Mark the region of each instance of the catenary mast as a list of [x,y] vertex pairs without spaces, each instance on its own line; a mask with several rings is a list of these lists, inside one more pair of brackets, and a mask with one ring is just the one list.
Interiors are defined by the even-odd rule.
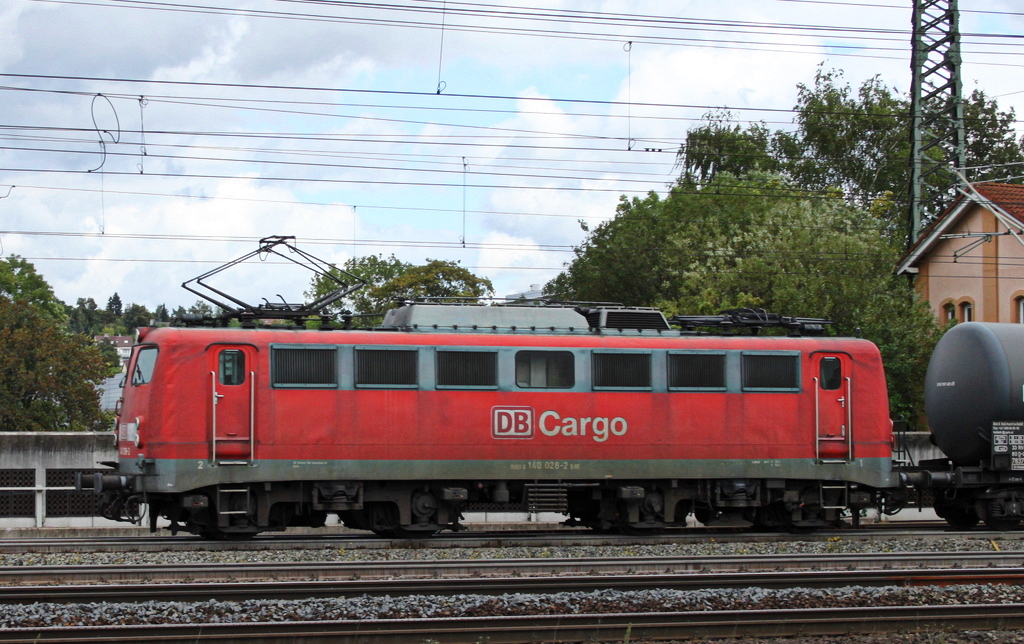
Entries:
[[910,201],[911,244],[919,237],[924,223],[952,201],[956,194],[957,181],[951,180],[952,173],[942,171],[952,168],[959,170],[965,167],[966,148],[962,94],[960,38],[958,0],[913,0],[913,10],[911,110],[912,114],[912,129]]

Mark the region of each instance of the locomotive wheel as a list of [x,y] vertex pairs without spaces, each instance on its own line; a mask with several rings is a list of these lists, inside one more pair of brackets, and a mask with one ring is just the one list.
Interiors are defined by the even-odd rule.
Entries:
[[620,519],[616,527],[619,533],[631,536],[641,536],[657,534],[665,531],[663,525],[647,526],[632,524],[627,521]]
[[370,510],[370,520],[371,530],[377,535],[390,538],[416,539],[429,537],[436,533],[437,529],[414,530],[400,524],[398,508],[392,503],[377,503]]
[[995,531],[1007,531],[1015,529],[1020,525],[1020,519],[1011,517],[986,517],[985,522],[986,526]]
[[976,526],[981,520],[973,508],[964,506],[948,506],[937,512],[952,528],[960,530],[968,530]]
[[694,518],[703,525],[706,525],[712,521],[717,514],[711,507],[704,506],[694,508]]
[[396,527],[391,529],[378,532],[382,536],[404,539],[421,539],[433,536],[438,531],[433,529],[423,530],[412,530],[402,527]]
[[818,526],[810,525],[799,525],[791,521],[787,521],[785,527],[788,533],[795,535],[804,535],[814,533],[818,528]]
[[198,531],[198,536],[207,540],[226,541],[245,541],[255,537],[257,533],[251,532],[227,532],[217,529],[207,529]]

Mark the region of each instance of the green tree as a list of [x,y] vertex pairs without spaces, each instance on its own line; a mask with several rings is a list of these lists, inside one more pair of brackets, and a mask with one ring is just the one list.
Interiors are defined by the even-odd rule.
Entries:
[[90,298],[78,298],[74,308],[68,307],[68,325],[73,332],[93,336],[101,333],[104,327],[112,323],[113,318],[105,309],[100,309],[94,299]]
[[55,295],[51,287],[36,270],[33,264],[15,255],[11,255],[7,260],[0,259],[0,298],[4,298],[14,301],[23,301],[28,305],[36,308],[40,314],[54,321],[63,322],[67,319],[67,313],[64,304]]
[[488,279],[478,277],[469,270],[459,266],[457,262],[427,259],[427,264],[420,266],[412,266],[378,288],[371,289],[373,296],[382,301],[388,301],[426,297],[441,301],[450,301],[462,299],[473,299],[493,295],[493,285]]
[[214,314],[214,310],[211,304],[201,299],[197,299],[194,304],[187,309],[188,314],[206,317],[212,317]]
[[[732,122],[729,113],[710,113],[702,124],[690,131],[676,158],[682,170],[682,183],[695,188],[713,180],[720,171],[739,176],[758,170],[782,173],[794,186],[817,194],[838,188],[852,205],[874,212],[886,221],[885,233],[904,244],[909,233],[907,215],[910,173],[910,99],[883,84],[877,77],[869,79],[855,89],[843,80],[841,71],[818,69],[813,86],[799,84],[794,131],[769,131],[762,122],[742,127]],[[1008,175],[1006,164],[1024,163],[1024,138],[1016,140],[1014,110],[1001,111],[995,101],[977,89],[965,101],[965,121],[968,167],[977,168],[968,174],[971,181],[999,179]],[[932,179],[946,186],[954,185],[955,177],[950,172]]]
[[106,340],[101,339],[95,342],[99,351],[105,367],[105,374],[107,378],[118,374],[121,370],[121,364],[117,349],[113,343]]
[[785,167],[787,158],[784,153],[772,153],[782,146],[792,145],[791,137],[780,132],[772,133],[764,123],[752,123],[745,128],[734,122],[734,113],[727,111],[716,111],[705,114],[703,123],[689,130],[676,160],[683,172],[681,182],[687,185],[701,185],[711,181],[722,171],[737,176],[742,176],[753,171],[782,172]]
[[1018,141],[1015,137],[1016,116],[1014,110],[1001,111],[995,99],[990,99],[981,89],[974,89],[964,106],[964,115],[966,135],[967,161],[968,167],[989,166],[971,171],[969,178],[973,181],[1005,181],[1013,183],[1021,182],[1021,163],[1024,159],[1024,134]]
[[333,279],[320,275],[315,276],[305,294],[311,302],[339,289],[337,280],[345,284],[353,282],[345,273],[353,275],[366,282],[365,286],[339,301],[329,306],[326,312],[336,315],[344,311],[365,314],[383,313],[389,303],[374,296],[374,291],[412,268],[412,264],[400,261],[393,254],[386,258],[381,255],[373,255],[350,258],[340,268],[334,267],[329,272]]
[[115,292],[108,300],[106,311],[116,318],[122,317],[123,312],[123,306],[122,301],[117,292]]
[[100,410],[96,384],[106,376],[108,371],[100,350],[88,336],[70,330],[68,324],[73,318],[32,264],[20,258],[0,259],[0,431],[75,430],[105,430],[111,419]]
[[85,336],[68,333],[64,327],[24,300],[16,301],[0,297],[0,431],[28,431],[87,430],[100,431],[108,428],[109,419],[100,409],[96,386],[108,373],[99,349]]
[[900,253],[900,245],[885,234],[886,220],[851,205],[837,192],[832,196],[811,198],[776,175],[755,174],[743,178],[721,173],[699,191],[680,184],[663,200],[656,195],[620,202],[616,217],[590,232],[566,270],[548,285],[545,291],[572,300],[616,301],[631,306],[656,306],[670,313],[713,313],[732,308],[762,308],[785,315],[830,318],[835,322],[832,333],[843,335],[860,334],[879,345],[889,378],[892,413],[911,419],[918,418],[927,363],[939,329],[929,310],[906,281],[892,276],[892,267]]
[[133,333],[136,328],[150,326],[151,321],[155,316],[144,305],[132,303],[126,308],[122,316],[122,322],[128,333]]
[[165,323],[170,321],[170,315],[167,308],[165,304],[159,304],[154,311],[153,316],[156,321],[160,323]]
[[[429,297],[444,300],[485,297],[493,294],[493,285],[485,278],[481,278],[454,262],[428,259],[426,265],[418,266],[400,261],[392,255],[386,259],[380,254],[349,259],[342,267],[347,272],[363,280],[368,284],[328,309],[328,313],[337,314],[344,310],[366,315],[361,319],[361,324],[372,325],[380,322],[383,314],[395,300]],[[305,294],[311,300],[315,300],[337,289],[337,283],[322,276],[315,276]],[[332,269],[332,274],[345,283],[352,281],[336,269]]]

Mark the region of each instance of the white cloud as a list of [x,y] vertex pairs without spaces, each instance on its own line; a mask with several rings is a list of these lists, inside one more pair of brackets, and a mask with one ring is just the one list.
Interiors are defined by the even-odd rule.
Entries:
[[[123,5],[77,6],[10,0],[0,7],[0,73],[237,83],[220,87],[7,78],[6,86],[80,92],[76,95],[5,90],[0,168],[37,169],[36,173],[0,170],[0,187],[18,184],[11,197],[0,201],[0,230],[106,234],[102,237],[1,235],[4,252],[39,258],[38,266],[66,302],[89,296],[102,303],[116,290],[124,302],[190,304],[195,298],[179,288],[183,280],[256,248],[254,240],[270,234],[294,235],[315,254],[337,263],[354,254],[394,254],[404,261],[451,259],[481,270],[504,295],[548,280],[569,255],[550,251],[578,244],[584,237],[578,218],[594,224],[613,215],[620,195],[662,191],[674,179],[673,150],[708,107],[789,109],[796,103],[796,83],[812,83],[818,63],[842,69],[853,86],[876,74],[904,91],[909,84],[908,42],[881,43],[898,51],[860,51],[873,57],[827,57],[837,44],[870,45],[876,41],[841,41],[833,32],[813,39],[721,25],[711,32],[691,24],[644,31],[632,19],[662,15],[668,18],[830,25],[909,30],[909,10],[744,0],[726,3],[608,0],[584,9],[569,0],[519,2],[527,10],[598,10],[609,18],[585,25],[532,20],[514,27],[609,34],[586,40],[458,31],[455,24],[514,26],[481,18],[447,15],[442,56],[440,31],[351,22],[264,19],[248,16],[126,9]],[[1024,109],[1024,92],[1016,68],[979,63],[1018,63],[965,44],[964,84],[971,89],[975,80],[1003,106]],[[308,279],[244,270],[240,279],[247,293],[264,287],[266,296],[301,294]],[[1019,32],[1024,19],[964,12],[963,32]],[[336,14],[345,20],[372,18],[440,24],[440,14],[368,10]],[[103,173],[85,173],[101,163],[93,115],[101,129],[120,133],[120,144],[108,143]],[[736,116],[786,124],[791,114],[742,111]],[[1017,11],[1011,0],[980,0],[971,9]],[[223,7],[282,11],[282,3],[252,0]],[[298,4],[288,10],[331,14],[330,4]],[[103,103],[90,110],[95,94],[109,95],[117,116]],[[250,88],[243,85],[301,86],[325,91]],[[206,241],[210,236],[243,237],[246,242]],[[673,44],[651,45],[653,36],[678,39]],[[439,70],[447,89],[434,95]],[[759,51],[729,46],[740,39]],[[160,195],[206,195],[205,200]],[[142,94],[150,99],[143,111],[137,101]],[[143,136],[149,156],[140,156]]]

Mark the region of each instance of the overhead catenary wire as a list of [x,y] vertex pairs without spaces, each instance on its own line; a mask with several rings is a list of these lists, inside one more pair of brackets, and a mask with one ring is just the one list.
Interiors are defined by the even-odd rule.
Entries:
[[[876,27],[847,27],[826,25],[782,24],[746,21],[644,16],[563,10],[523,10],[519,8],[502,7],[502,12],[484,9],[495,5],[460,4],[471,9],[456,10],[454,6],[444,12],[493,21],[522,22],[529,26],[499,26],[495,24],[460,24],[445,20],[444,28],[453,31],[553,38],[605,41],[621,39],[621,33],[584,31],[581,25],[591,25],[633,29],[703,31],[718,33],[788,35],[821,32],[833,40],[845,37],[842,32],[852,32],[862,40],[872,34],[901,37],[910,33],[904,29],[880,29]],[[148,10],[320,22],[328,22],[435,30],[442,28],[437,21],[420,21],[396,19],[277,11],[207,5],[134,0],[34,0],[43,3]],[[427,1],[413,4],[388,4],[334,1],[320,6],[335,8],[339,7],[386,12],[441,14],[443,5]],[[637,33],[632,40],[652,44],[681,44],[689,41],[693,46],[742,48],[746,41],[717,38],[696,45],[692,37],[671,36]],[[571,25],[571,29],[539,29],[532,26],[544,22]],[[832,52],[839,56],[878,57],[859,53]],[[758,43],[762,45],[777,45],[772,51],[788,51],[777,47],[778,43]],[[990,37],[994,34],[967,34],[963,36]],[[1002,38],[1015,38],[1017,34],[997,34]],[[799,46],[802,44],[789,42],[785,46]],[[833,45],[832,49],[843,49],[842,45]]]
[[[237,102],[251,99],[219,98],[202,98],[196,101],[195,97],[176,98],[167,94],[167,101],[183,105],[192,101],[199,102],[204,101],[208,103],[219,102],[224,103],[220,105],[209,104],[205,105],[193,105],[196,107],[205,107],[223,109],[234,109],[238,108]],[[272,162],[258,159],[218,159],[199,156],[181,155],[168,155],[153,157],[154,162],[159,160],[172,161],[192,161],[234,163],[244,162],[258,164],[265,163],[269,166]],[[178,146],[182,148],[213,149],[219,149],[215,146],[191,146],[180,143],[171,143],[166,139],[161,143],[158,139],[155,143],[151,139],[147,139],[147,145],[153,150],[160,150],[161,144],[166,149],[171,147]],[[436,168],[414,170],[409,168],[399,168],[392,166],[386,166],[387,161],[380,164],[367,164],[373,166],[371,169],[378,169],[423,172],[432,172],[437,171],[437,168],[443,168],[445,163],[451,163],[440,158],[437,162]],[[384,182],[389,185],[405,185],[425,187],[445,187],[447,184],[440,182],[416,182],[412,183],[398,182]],[[544,146],[540,146],[530,145],[531,142],[524,140],[526,136],[542,134],[542,135],[561,136],[556,133],[545,133],[529,132],[521,132],[523,141],[528,144],[518,149],[536,151]],[[341,165],[314,163],[307,164],[303,163],[289,164],[295,167],[306,167],[310,171],[317,171],[326,167],[350,167]],[[262,148],[254,144],[250,150],[255,154],[275,155],[284,154],[284,152],[276,151],[269,146]],[[258,176],[254,176],[245,177],[243,173],[226,172],[222,174],[232,179],[246,180],[245,179],[258,181],[262,178]],[[180,174],[168,173],[153,175],[159,178],[176,177],[188,179],[194,176],[198,177],[205,178],[202,174],[191,175],[186,173]],[[328,154],[325,152],[321,152],[296,150],[287,154],[294,154],[296,158],[300,158],[304,155],[308,157],[318,154]],[[596,106],[614,106],[616,102],[608,101],[600,102],[602,101],[589,102],[576,103],[565,102],[564,105],[582,105],[585,103],[590,103]],[[285,101],[280,102],[270,97],[263,97],[255,100],[265,101],[281,105],[289,104],[293,105],[297,105],[304,102],[298,101],[291,102]],[[520,178],[536,179],[543,175],[526,173],[511,175],[505,175],[504,173],[496,171],[495,175],[510,176],[516,176]],[[411,119],[396,119],[388,122],[402,123],[409,125],[425,125],[428,121],[415,121]],[[164,136],[195,136],[200,137],[211,136],[217,136],[217,133],[210,133],[198,132],[196,133],[184,133],[173,135],[168,134]],[[791,192],[785,193],[781,192],[777,195],[781,198],[807,198],[804,194]],[[384,143],[408,144],[411,140],[402,140],[397,138],[391,139],[385,139],[381,138],[377,142]],[[418,106],[379,106],[374,109],[418,109]],[[460,145],[469,143],[464,140],[460,141],[449,134],[444,138],[448,139],[445,143],[451,143]],[[282,114],[289,114],[299,115],[305,113],[301,110],[265,110],[268,111],[276,111]],[[520,100],[521,97],[483,97],[483,100]],[[35,151],[42,153],[51,152],[57,152],[78,153],[78,150],[62,150],[64,151],[53,150],[49,151],[40,149]],[[327,88],[311,88],[312,91],[318,91],[337,92],[338,90]],[[291,179],[285,177],[277,178],[271,177],[269,181],[287,181]],[[571,177],[566,176],[565,180],[582,180],[586,177],[579,176]],[[361,3],[346,3],[337,2],[329,4],[355,6]],[[483,167],[483,163],[478,163],[474,159],[474,176],[476,173],[477,168]],[[290,133],[284,132],[281,136],[277,137],[278,140],[290,138]],[[612,118],[614,115],[595,114],[594,117],[603,118]],[[478,7],[483,6],[470,3],[451,3],[465,5],[468,7]],[[92,6],[111,5],[115,3],[106,3],[92,2]],[[401,93],[410,96],[425,96],[425,93]],[[550,151],[558,149],[570,150],[575,152],[579,150],[569,147],[564,148],[550,148]],[[603,152],[598,145],[592,150],[588,150],[599,154]],[[827,198],[834,198],[834,196],[819,193],[816,197]],[[126,94],[124,99],[137,100],[138,95],[130,96]],[[358,208],[372,208],[375,206],[368,204],[360,204]],[[535,171],[540,168],[537,166],[525,166],[524,169],[528,168]],[[792,113],[792,110],[779,110],[775,113]],[[669,145],[678,145],[680,139],[674,139]],[[375,158],[364,151],[364,158],[370,159]],[[463,96],[476,100],[478,97],[469,94]],[[461,127],[461,124],[444,124],[447,126],[454,127]],[[449,159],[460,156],[458,153],[448,155]],[[220,177],[220,173],[210,173],[215,179]],[[322,100],[319,104],[328,105],[336,105]],[[652,116],[651,118],[665,119],[673,117]],[[617,172],[618,179],[622,179],[625,173]],[[680,108],[689,109],[693,109],[693,106],[680,106]],[[580,218],[572,215],[556,215],[563,217],[569,217]],[[117,156],[127,157],[132,155],[119,153]],[[320,3],[303,3],[295,2],[292,4],[322,4]],[[135,3],[138,4],[168,4],[166,3]],[[354,137],[348,139],[353,142],[359,141]],[[147,137],[156,135],[151,135],[151,131],[147,130]],[[482,186],[500,188],[509,186]],[[631,115],[636,119],[638,115],[635,112]],[[849,3],[833,3],[838,6]],[[282,93],[287,93],[292,89],[285,89]],[[574,169],[572,173],[582,172],[582,171]],[[625,192],[621,190],[612,190],[611,192]],[[253,137],[262,137],[257,132]],[[468,135],[474,138],[479,138],[478,135]],[[617,141],[617,139],[609,138],[608,141]],[[231,85],[223,85],[223,87],[236,87]],[[635,173],[637,177],[644,176],[639,173]],[[263,92],[263,89],[257,89],[254,91]],[[395,207],[396,209],[409,210],[409,209]],[[439,141],[443,139],[438,138],[431,141]],[[112,82],[121,82],[117,78]],[[147,173],[149,170],[149,164],[147,161]],[[419,140],[428,141],[425,137]],[[542,139],[535,139],[533,142],[540,141]],[[248,110],[250,106],[246,106],[243,108]],[[136,86],[140,89],[146,86]],[[267,91],[277,91],[275,88]],[[147,115],[147,125],[150,120]],[[551,99],[542,99],[552,102]],[[372,140],[372,137],[367,137],[368,140]],[[628,103],[632,105],[636,105],[629,101]],[[324,116],[319,114],[315,114],[315,116]],[[140,82],[152,82],[150,81],[137,81]],[[332,140],[324,138],[324,141]],[[404,155],[396,155],[397,158]],[[490,7],[498,5],[487,5]],[[549,178],[546,174],[542,176]],[[510,110],[509,113],[516,113]],[[297,143],[296,148],[301,144]],[[126,176],[126,173],[119,176]],[[596,178],[596,176],[586,178]],[[652,186],[655,182],[650,182]],[[128,193],[132,191],[122,191]],[[356,157],[346,157],[349,158],[358,158]],[[566,175],[570,174],[567,170]],[[670,154],[675,151],[669,151]],[[600,170],[594,170],[595,173]],[[465,183],[462,188],[465,189]],[[668,187],[663,184],[662,187]],[[112,191],[108,190],[106,191],[112,193]],[[356,237],[353,233],[353,239]],[[438,0],[438,4],[442,1]],[[226,148],[231,146],[223,146]],[[468,211],[472,214],[472,210]],[[255,106],[258,108],[262,106]],[[116,177],[120,175],[113,175]]]

